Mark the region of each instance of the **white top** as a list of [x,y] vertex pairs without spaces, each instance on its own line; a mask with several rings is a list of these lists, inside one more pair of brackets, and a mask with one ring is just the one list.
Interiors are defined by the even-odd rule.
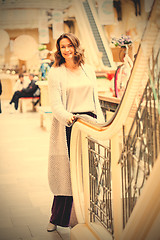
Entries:
[[68,69],[67,70],[67,84],[66,101],[67,111],[74,113],[77,112],[96,112],[95,110],[95,106],[93,98],[93,84],[89,78],[90,77],[87,77],[84,71],[81,68],[75,71],[72,71]]

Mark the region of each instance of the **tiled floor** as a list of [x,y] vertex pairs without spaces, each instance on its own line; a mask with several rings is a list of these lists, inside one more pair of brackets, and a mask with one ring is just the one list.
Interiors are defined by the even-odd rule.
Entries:
[[50,216],[50,209],[53,197],[48,185],[47,170],[48,153],[49,143],[49,132],[44,129],[40,128],[40,122],[39,113],[35,112],[19,113],[9,113],[9,106],[8,101],[2,101],[2,114],[0,114],[0,240],[51,240],[70,239],[69,234],[69,228],[64,228],[58,227],[57,231],[49,233],[45,230]]

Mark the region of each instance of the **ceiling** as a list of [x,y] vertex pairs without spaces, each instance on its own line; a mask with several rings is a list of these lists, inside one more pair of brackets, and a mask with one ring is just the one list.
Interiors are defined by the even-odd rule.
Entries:
[[25,9],[29,8],[40,9],[51,9],[62,10],[70,6],[72,2],[72,0],[0,0],[0,9],[20,9],[25,8]]
[[72,4],[72,0],[0,0],[0,28],[5,29],[19,29],[28,28],[32,29],[33,28],[37,28],[39,24],[39,19],[42,18],[41,10],[46,10],[46,15],[51,9],[54,11],[63,11],[69,8]]

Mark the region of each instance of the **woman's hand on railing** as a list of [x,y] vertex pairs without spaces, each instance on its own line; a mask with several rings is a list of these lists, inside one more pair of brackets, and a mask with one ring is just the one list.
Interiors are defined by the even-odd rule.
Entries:
[[78,120],[79,120],[92,128],[96,128],[96,130],[99,130],[104,129],[102,128],[109,126],[107,125],[111,123],[108,122],[100,123],[97,122],[97,119],[85,114],[76,114],[76,118],[75,118],[74,122]]
[[72,117],[67,121],[67,125],[70,126],[75,122],[77,118],[76,115],[72,115]]

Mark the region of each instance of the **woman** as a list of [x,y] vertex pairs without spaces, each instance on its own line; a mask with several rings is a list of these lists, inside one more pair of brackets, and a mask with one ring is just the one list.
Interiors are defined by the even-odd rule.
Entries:
[[50,100],[53,113],[53,120],[51,128],[48,174],[50,188],[54,195],[54,199],[52,207],[52,213],[47,231],[52,231],[56,230],[57,225],[65,227],[76,224],[71,222],[70,217],[73,199],[72,194],[70,174],[70,165],[69,161],[70,151],[70,139],[72,124],[76,118],[76,114],[86,114],[92,117],[97,118],[98,122],[103,122],[104,120],[102,111],[99,103],[96,85],[96,77],[94,72],[90,66],[84,64],[84,51],[80,48],[80,43],[77,37],[70,33],[64,33],[58,39],[56,45],[57,50],[55,53],[55,61],[54,65],[50,70],[48,76],[48,84]]

